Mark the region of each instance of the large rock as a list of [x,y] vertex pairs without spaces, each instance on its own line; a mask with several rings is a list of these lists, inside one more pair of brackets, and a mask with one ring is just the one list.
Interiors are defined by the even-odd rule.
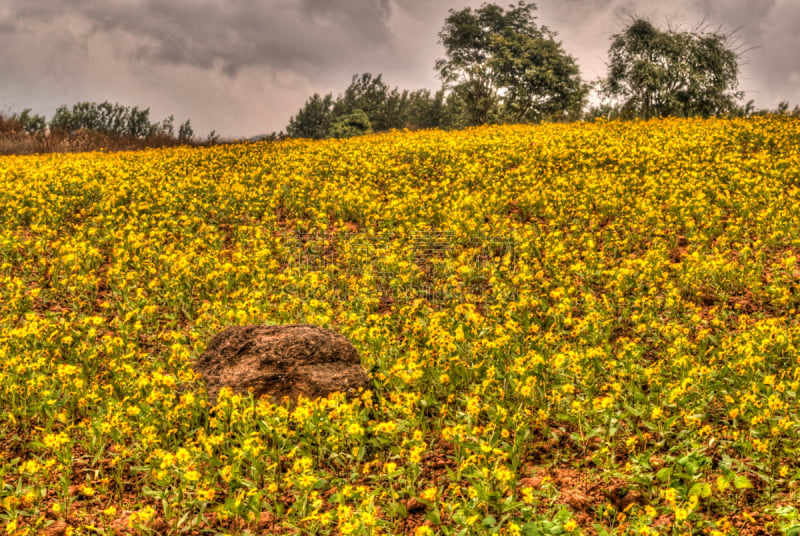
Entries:
[[300,395],[312,399],[338,391],[354,394],[360,388],[367,389],[370,385],[369,377],[361,365],[359,353],[346,338],[334,331],[311,325],[251,325],[228,328],[213,337],[206,350],[195,363],[194,369],[205,380],[209,399],[214,406],[221,387],[228,386],[236,393],[245,393],[252,388],[255,398],[266,395],[278,403],[287,395],[294,405]]

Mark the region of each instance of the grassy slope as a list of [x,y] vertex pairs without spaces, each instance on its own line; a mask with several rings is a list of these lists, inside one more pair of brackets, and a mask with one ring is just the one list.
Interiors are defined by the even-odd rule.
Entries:
[[[800,368],[796,311],[800,297],[800,122],[787,118],[731,121],[691,120],[484,128],[459,132],[392,133],[349,140],[166,149],[129,153],[0,157],[0,519],[8,532],[73,527],[80,532],[170,531],[355,533],[452,532],[555,533],[713,531],[749,534],[762,526],[770,533],[797,523]],[[296,412],[233,395],[210,414],[201,391],[192,391],[191,363],[214,333],[229,324],[310,322],[336,328],[354,341],[374,379],[374,390],[352,403],[339,398],[303,405]]]

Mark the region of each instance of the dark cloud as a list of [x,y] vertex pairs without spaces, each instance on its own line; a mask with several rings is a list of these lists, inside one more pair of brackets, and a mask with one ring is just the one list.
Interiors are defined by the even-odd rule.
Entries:
[[[432,63],[443,53],[436,37],[450,8],[480,7],[480,0],[169,0],[4,0],[0,5],[0,110],[28,108],[50,115],[58,105],[85,100],[107,100],[150,107],[155,119],[174,113],[177,120],[189,117],[199,132],[215,129],[226,135],[247,135],[281,129],[311,93],[341,92],[356,72],[382,72],[387,83],[409,88],[438,86]],[[800,2],[789,0],[679,0],[672,2],[649,0],[539,0],[538,21],[557,31],[565,49],[579,60],[585,79],[603,76],[609,37],[623,27],[630,14],[648,17],[656,24],[675,23],[691,26],[703,19],[711,29],[737,30],[736,40],[746,54],[740,84],[757,106],[774,107],[781,99],[800,104],[800,40],[794,27],[800,18]]]
[[781,100],[787,100],[794,104],[800,104],[800,35],[797,30],[797,25],[800,20],[800,3],[792,0],[762,0],[758,2],[748,2],[732,0],[711,1],[703,0],[700,4],[709,21],[722,23],[730,30],[735,30],[735,37],[743,54],[744,63],[741,84],[748,94],[746,98],[752,98],[761,106],[775,107]]
[[233,77],[240,69],[257,66],[277,68],[289,67],[310,73],[320,65],[326,65],[362,47],[379,45],[388,33],[387,21],[390,11],[388,0],[301,0],[276,0],[265,2],[236,0],[214,1],[113,0],[101,2],[76,0],[58,4],[48,0],[12,0],[5,22],[15,21],[13,32],[23,32],[32,25],[50,25],[55,33],[69,33],[73,24],[85,22],[83,35],[75,36],[74,44],[97,35],[126,36],[137,45],[125,52],[134,59],[144,58],[149,60],[206,69],[219,68],[225,73]]

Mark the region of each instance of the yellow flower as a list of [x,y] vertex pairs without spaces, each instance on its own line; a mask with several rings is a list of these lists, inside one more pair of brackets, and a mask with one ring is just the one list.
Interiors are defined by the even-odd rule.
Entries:
[[373,427],[375,431],[383,433],[391,433],[395,431],[397,427],[396,423],[392,421],[382,422],[377,424]]
[[500,482],[507,483],[514,479],[514,473],[506,467],[499,467],[495,472],[495,476]]
[[190,471],[186,471],[184,475],[187,480],[191,482],[195,482],[200,480],[201,476],[201,475],[198,471],[194,470],[188,470]]
[[197,496],[200,500],[204,501],[209,502],[213,501],[215,496],[215,490],[212,488],[199,488],[197,492]]
[[304,474],[299,477],[298,482],[301,488],[305,489],[312,487],[316,483],[318,479],[312,474]]
[[151,506],[146,506],[140,510],[132,513],[128,519],[128,528],[134,528],[138,524],[145,524],[152,520],[155,516],[155,511]]
[[411,463],[418,464],[421,462],[422,454],[426,448],[423,446],[416,446],[411,449],[409,455],[409,459]]
[[534,502],[535,498],[534,492],[533,488],[526,486],[521,489],[522,494],[524,502],[529,504]]
[[185,464],[189,461],[191,457],[189,452],[186,448],[182,448],[177,449],[179,450],[174,455],[176,460],[180,463]]
[[358,436],[362,435],[364,431],[363,429],[359,424],[355,423],[351,423],[348,428],[348,434],[351,436]]
[[430,502],[432,502],[436,500],[438,492],[438,489],[434,487],[429,487],[424,490],[420,495],[423,500]]
[[222,467],[219,471],[220,476],[224,482],[230,482],[230,481],[232,477],[232,467],[228,465]]

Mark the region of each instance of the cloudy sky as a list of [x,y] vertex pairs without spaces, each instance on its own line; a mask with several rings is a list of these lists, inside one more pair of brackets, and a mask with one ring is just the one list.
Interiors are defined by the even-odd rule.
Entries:
[[[174,114],[177,124],[190,118],[196,134],[203,135],[214,129],[225,137],[241,137],[282,130],[311,93],[343,92],[356,72],[382,73],[388,85],[410,89],[439,87],[432,64],[443,53],[437,35],[450,8],[479,7],[483,1],[461,0],[1,0],[0,13],[0,112],[8,113],[28,108],[49,118],[58,105],[86,101],[108,101],[150,108],[152,121]],[[735,30],[744,58],[739,86],[758,107],[774,108],[782,99],[800,105],[800,0],[539,0],[537,21],[557,31],[564,48],[578,60],[585,80],[603,76],[610,35],[621,30],[631,14],[646,17],[660,27],[668,22],[688,28],[704,19],[710,29]]]

